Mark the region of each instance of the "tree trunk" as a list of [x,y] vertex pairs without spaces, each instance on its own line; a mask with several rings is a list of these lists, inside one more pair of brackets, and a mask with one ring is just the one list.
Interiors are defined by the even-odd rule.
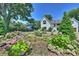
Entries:
[[8,21],[5,21],[5,18],[4,20],[4,25],[5,33],[8,31],[7,24],[6,22]]
[[5,32],[6,34],[9,30],[9,24],[10,20],[8,18],[4,18],[4,26]]

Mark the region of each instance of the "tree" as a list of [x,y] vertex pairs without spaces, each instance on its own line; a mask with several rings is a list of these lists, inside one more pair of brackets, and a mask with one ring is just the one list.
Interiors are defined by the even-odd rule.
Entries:
[[20,30],[20,27],[22,24],[18,22],[19,23],[17,23],[14,25],[16,30]]
[[3,20],[1,18],[0,20],[0,35],[5,33],[3,24]]
[[15,18],[16,20],[16,16],[19,15],[20,15],[21,18],[25,18],[28,19],[28,17],[31,17],[31,13],[33,10],[32,4],[28,3],[22,3],[24,4],[17,3],[19,4],[15,3],[13,4],[5,3],[1,3],[0,6],[0,14],[3,18],[5,25],[4,24],[6,33],[9,29],[9,25],[10,21],[11,18]]
[[36,23],[35,22],[35,19],[31,18],[27,20],[29,21],[28,22],[32,24]]
[[67,13],[65,12],[64,11],[64,15],[59,27],[59,31],[62,32],[62,33],[70,36],[70,39],[75,39],[75,35],[73,29],[71,21]]
[[47,19],[52,20],[52,16],[50,15],[44,15],[44,17],[49,18]]
[[33,25],[33,29],[39,29],[40,27],[40,21],[38,21],[36,20],[32,18],[28,20],[31,25]]
[[71,9],[73,10],[69,11],[68,15],[69,13],[69,17],[73,18],[71,17],[73,17],[77,20],[79,21],[79,8],[75,9]]

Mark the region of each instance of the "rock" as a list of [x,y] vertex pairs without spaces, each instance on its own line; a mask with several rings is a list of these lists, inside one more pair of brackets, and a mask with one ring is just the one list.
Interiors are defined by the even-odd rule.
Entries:
[[2,47],[2,48],[6,49],[10,47],[10,44],[6,44],[6,45]]
[[0,39],[3,38],[5,37],[2,35],[0,35]]
[[1,47],[5,46],[6,44],[7,43],[2,43],[0,46]]
[[61,52],[57,50],[55,46],[52,46],[50,43],[48,46],[48,50],[56,54],[57,55],[62,55],[59,53]]
[[64,54],[69,55],[76,56],[76,54],[74,50],[70,51],[72,50],[66,49],[64,50]]
[[16,43],[17,42],[16,39],[13,39],[5,43],[7,44],[11,44],[11,45]]
[[25,56],[26,54],[26,53],[22,51],[21,53],[20,51],[20,56]]
[[71,50],[73,50],[75,48],[71,45],[67,45],[67,47]]
[[75,51],[76,50],[72,50],[71,54],[72,52],[72,55],[76,56],[77,55]]
[[63,54],[64,50],[61,48],[56,49],[59,51],[60,51],[61,54]]
[[51,45],[50,43],[48,46],[48,49],[52,50],[51,51],[55,49],[56,47]]
[[71,50],[67,49],[65,49],[63,53],[66,54],[70,54],[71,52]]
[[6,50],[0,47],[0,56],[8,56],[8,54]]
[[67,51],[67,53],[71,53],[71,50],[67,49],[66,53]]

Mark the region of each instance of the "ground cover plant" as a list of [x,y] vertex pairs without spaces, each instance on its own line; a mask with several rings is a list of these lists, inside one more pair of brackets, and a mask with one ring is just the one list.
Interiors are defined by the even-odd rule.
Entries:
[[52,38],[50,38],[48,43],[53,45],[56,46],[57,46],[64,49],[65,48],[67,48],[67,45],[70,44],[71,44],[71,42],[68,35],[56,35]]
[[26,55],[26,53],[29,54],[30,50],[30,49],[27,43],[22,39],[21,38],[18,42],[7,49],[9,57],[10,56],[15,56]]

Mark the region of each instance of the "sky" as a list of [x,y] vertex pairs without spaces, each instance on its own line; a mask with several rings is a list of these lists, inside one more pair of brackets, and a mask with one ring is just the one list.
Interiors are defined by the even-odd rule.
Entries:
[[58,20],[62,19],[64,11],[65,12],[66,11],[67,12],[73,9],[78,8],[79,8],[79,4],[77,3],[33,3],[32,6],[33,4],[34,11],[32,13],[32,18],[36,19],[37,20],[42,20],[44,15],[47,14],[48,14],[52,15],[54,20]]

